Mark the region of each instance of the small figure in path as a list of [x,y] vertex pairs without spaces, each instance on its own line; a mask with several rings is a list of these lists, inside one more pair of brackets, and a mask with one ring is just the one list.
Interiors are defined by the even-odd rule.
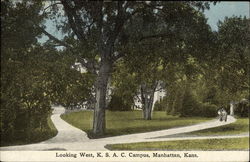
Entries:
[[218,110],[219,120],[222,121],[224,120],[226,123],[227,119],[227,113],[225,109],[223,108],[222,108]]
[[222,121],[222,108],[218,110],[219,120]]
[[222,109],[222,113],[224,121],[226,122],[227,120],[227,113],[225,109]]

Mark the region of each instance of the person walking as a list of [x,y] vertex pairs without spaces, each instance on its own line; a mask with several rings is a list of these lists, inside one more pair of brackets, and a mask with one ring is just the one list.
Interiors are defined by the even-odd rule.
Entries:
[[222,122],[224,120],[226,123],[227,119],[227,113],[225,109],[223,107],[222,109]]
[[222,109],[221,107],[218,111],[219,119],[219,121],[222,121]]

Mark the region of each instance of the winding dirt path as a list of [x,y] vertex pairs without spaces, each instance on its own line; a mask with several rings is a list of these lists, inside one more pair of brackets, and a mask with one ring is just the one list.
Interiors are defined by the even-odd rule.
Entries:
[[231,116],[228,116],[228,122],[220,122],[218,119],[189,126],[174,128],[163,130],[144,133],[141,133],[126,135],[96,139],[89,139],[86,133],[79,129],[74,127],[66,122],[60,118],[60,115],[64,113],[65,109],[62,107],[54,107],[53,116],[52,114],[51,118],[54,124],[58,131],[58,133],[55,137],[43,142],[38,143],[34,144],[15,146],[1,147],[0,150],[3,151],[21,151],[27,150],[32,151],[41,150],[39,151],[46,150],[69,150],[74,151],[78,150],[85,151],[97,151],[108,150],[104,146],[108,144],[127,143],[143,142],[162,141],[178,140],[195,139],[230,138],[234,138],[247,137],[250,135],[246,133],[238,135],[213,136],[195,137],[188,137],[166,138],[158,138],[164,136],[182,133],[186,133],[209,128],[217,127],[232,123],[237,120]]

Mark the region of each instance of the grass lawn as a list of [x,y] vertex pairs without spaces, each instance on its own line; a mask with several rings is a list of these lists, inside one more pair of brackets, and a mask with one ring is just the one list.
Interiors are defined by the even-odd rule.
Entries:
[[176,150],[180,151],[189,150],[195,150],[193,151],[200,150],[205,151],[232,150],[249,150],[249,137],[244,137],[246,138],[223,139],[209,139],[189,140],[174,141],[154,142],[146,142],[136,143],[122,144],[106,145],[105,147],[111,150],[132,150],[141,151],[148,150],[146,151],[155,150]]
[[[127,134],[137,133],[142,132],[146,132],[177,127],[183,126],[190,125],[206,121],[212,119],[210,118],[190,117],[180,118],[177,116],[166,115],[166,113],[164,112],[157,111],[153,113],[153,120],[142,120],[142,111],[106,111],[106,131],[105,136],[113,136]],[[89,137],[93,138],[91,133],[93,118],[93,111],[83,111],[79,112],[75,112],[67,114],[62,115],[62,119],[76,127],[88,133]]]
[[249,131],[249,118],[238,118],[236,122],[226,125],[220,127],[212,128],[207,129],[193,132],[187,133],[184,134],[186,135],[196,135],[200,136],[213,135],[230,135],[244,133]]
[[1,146],[5,146],[20,145],[35,143],[43,141],[51,138],[55,136],[56,136],[57,132],[58,132],[53,123],[50,117],[52,116],[50,114],[47,119],[48,127],[41,131],[38,127],[38,129],[30,130],[31,134],[30,138],[24,137],[24,135],[21,135],[17,134],[14,136],[18,136],[21,138],[14,139],[11,141],[5,141],[1,140]]

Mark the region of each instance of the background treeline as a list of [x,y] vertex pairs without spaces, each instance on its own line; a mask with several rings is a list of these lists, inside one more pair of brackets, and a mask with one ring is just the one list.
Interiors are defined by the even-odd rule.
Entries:
[[[234,101],[235,107],[235,114],[239,116],[249,116],[249,69],[250,63],[249,52],[249,35],[245,35],[249,32],[249,19],[242,17],[226,17],[224,21],[218,23],[218,31],[207,31],[207,34],[211,34],[207,48],[205,44],[200,44],[199,51],[181,51],[184,56],[180,57],[178,52],[174,53],[176,49],[172,49],[171,53],[170,62],[165,62],[164,57],[166,48],[157,47],[156,53],[148,53],[148,51],[152,51],[152,47],[148,48],[144,46],[140,48],[137,43],[138,61],[135,57],[126,64],[126,60],[116,65],[113,75],[113,83],[115,90],[113,94],[117,99],[112,101],[110,106],[111,110],[119,110],[118,105],[123,105],[121,110],[130,110],[133,106],[132,98],[138,99],[134,96],[138,95],[138,90],[143,81],[147,80],[151,81],[159,79],[164,83],[162,87],[166,90],[167,94],[162,101],[157,101],[153,110],[158,110],[165,111],[169,114],[184,116],[196,116],[213,117],[217,115],[217,110],[223,106],[229,114],[230,103]],[[142,55],[144,48],[147,52],[147,56],[152,55],[149,62],[144,54]],[[153,64],[157,64],[155,72],[151,70],[154,69],[149,65]],[[158,59],[154,59],[157,55]]]

